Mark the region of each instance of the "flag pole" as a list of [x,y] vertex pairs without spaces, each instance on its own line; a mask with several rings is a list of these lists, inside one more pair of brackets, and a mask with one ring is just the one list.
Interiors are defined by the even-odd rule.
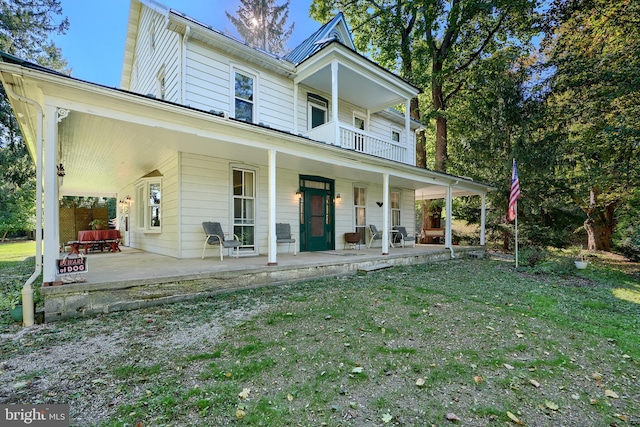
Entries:
[[515,214],[515,268],[517,269],[519,264],[518,253],[518,216],[517,201],[514,206]]

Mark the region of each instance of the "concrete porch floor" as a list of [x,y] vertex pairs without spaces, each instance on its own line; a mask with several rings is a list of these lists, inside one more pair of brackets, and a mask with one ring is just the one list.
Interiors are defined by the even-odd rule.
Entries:
[[[267,266],[267,256],[249,256],[237,258],[225,254],[224,260],[220,261],[217,248],[208,249],[205,259],[178,259],[124,247],[120,253],[91,253],[87,255],[88,271],[80,275],[85,282],[43,287],[42,292],[45,302],[45,320],[49,321],[72,317],[132,309],[195,298],[199,296],[240,289],[286,283],[323,277],[351,275],[370,270],[398,265],[420,264],[450,259],[450,251],[442,245],[418,245],[414,247],[390,248],[389,255],[382,255],[380,246],[367,249],[364,244],[358,249],[339,249],[334,251],[291,253],[279,253],[277,257],[278,266]],[[479,256],[485,252],[483,247],[454,246],[454,256],[462,258],[472,255]]]

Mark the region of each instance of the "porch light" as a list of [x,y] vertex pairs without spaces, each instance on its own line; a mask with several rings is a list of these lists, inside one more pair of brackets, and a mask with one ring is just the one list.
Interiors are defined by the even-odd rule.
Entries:
[[300,190],[299,190],[297,191],[296,191],[295,195],[297,200],[300,200],[302,195]]
[[66,175],[63,164],[61,162],[57,167],[58,185],[61,186],[63,185],[64,176]]
[[341,200],[341,194],[339,193],[337,193],[335,200],[336,202],[340,202]]

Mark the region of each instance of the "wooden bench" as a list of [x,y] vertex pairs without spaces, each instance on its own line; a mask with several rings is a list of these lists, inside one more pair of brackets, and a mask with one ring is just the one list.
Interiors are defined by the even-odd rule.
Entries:
[[442,239],[444,239],[446,230],[445,228],[423,228],[421,236],[422,243],[441,243]]

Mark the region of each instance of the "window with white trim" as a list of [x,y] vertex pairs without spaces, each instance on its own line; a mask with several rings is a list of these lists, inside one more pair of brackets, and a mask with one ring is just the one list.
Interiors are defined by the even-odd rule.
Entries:
[[157,78],[157,97],[162,100],[166,99],[166,80],[165,69],[163,65],[158,73]]
[[327,123],[328,107],[328,100],[317,95],[310,93],[307,95],[308,109],[308,125],[309,129],[312,129],[323,124]]
[[234,117],[240,120],[244,120],[251,123],[254,123],[255,111],[255,77],[244,72],[234,71]]
[[391,137],[392,141],[399,143],[401,139],[401,131],[395,128],[392,128],[391,131]]
[[137,228],[142,231],[148,233],[157,233],[161,232],[162,188],[162,179],[159,177],[154,177],[150,178],[142,178],[136,190],[137,198],[137,211],[136,215],[137,221]]
[[355,231],[360,233],[361,240],[359,241],[362,243],[366,243],[366,230],[367,226],[366,215],[366,188],[354,186],[353,191],[354,199],[354,213]]
[[233,231],[242,244],[240,251],[255,251],[255,239],[256,179],[256,172],[253,170],[233,167],[232,172],[233,216]]
[[397,226],[401,226],[401,192],[393,189],[390,193],[391,227]]

